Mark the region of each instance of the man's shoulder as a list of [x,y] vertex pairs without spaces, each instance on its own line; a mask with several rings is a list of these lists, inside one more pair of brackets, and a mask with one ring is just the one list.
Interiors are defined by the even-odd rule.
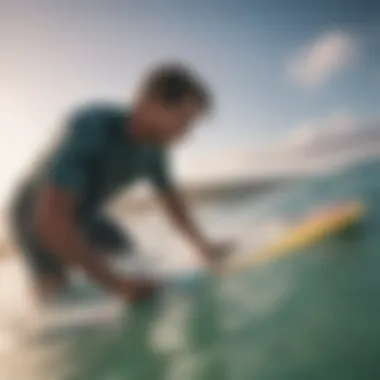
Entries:
[[118,130],[123,123],[126,113],[126,109],[116,103],[96,102],[92,102],[80,106],[71,111],[67,116],[65,121],[66,129],[65,133],[69,138],[70,141],[75,141],[75,145],[95,145],[104,144],[112,134]]
[[105,144],[108,139],[109,131],[115,123],[112,120],[118,116],[122,111],[118,110],[117,106],[105,103],[90,103],[77,107],[67,114],[64,120],[64,129],[60,139],[57,143],[52,154],[54,156],[63,152],[77,151],[96,150]]
[[116,103],[98,102],[91,102],[79,106],[70,112],[68,116],[68,120],[70,124],[74,124],[79,126],[92,124],[93,125],[104,125],[111,124],[122,119],[127,111],[122,106]]

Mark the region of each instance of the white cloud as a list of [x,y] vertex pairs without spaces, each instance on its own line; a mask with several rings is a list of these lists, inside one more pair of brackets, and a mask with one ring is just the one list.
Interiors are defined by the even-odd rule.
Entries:
[[357,46],[356,41],[352,36],[343,32],[335,31],[320,36],[296,53],[289,61],[287,67],[287,74],[298,84],[308,87],[316,87],[325,83],[331,76],[351,63],[355,56]]
[[257,175],[262,176],[274,174],[294,173],[311,169],[313,166],[320,167],[321,158],[331,165],[332,154],[335,154],[336,150],[344,151],[347,136],[355,134],[359,128],[359,122],[351,115],[342,113],[333,115],[325,118],[305,121],[296,125],[292,131],[277,141],[265,144],[258,149],[250,148],[223,150],[219,152],[206,153],[202,155],[191,156],[181,162],[179,172],[186,173],[186,179],[195,178],[202,182],[219,180],[225,178],[230,180]]
[[184,174],[187,179],[195,178],[201,182],[212,181],[223,179],[230,180],[246,177],[282,174],[281,175],[303,173],[322,172],[372,157],[380,157],[380,119],[369,121],[348,113],[339,112],[328,116],[311,120],[307,120],[298,124],[286,135],[282,137],[277,141],[264,145],[259,149],[250,148],[234,149],[227,151],[209,152],[203,156],[199,155],[189,157],[182,163],[180,172]]
[[283,142],[286,145],[292,148],[299,147],[305,147],[311,145],[322,144],[327,141],[331,141],[331,139],[338,138],[343,135],[349,134],[355,131],[358,126],[359,122],[354,116],[347,114],[336,114],[328,117],[314,120],[310,120],[302,122],[298,125],[295,128]]

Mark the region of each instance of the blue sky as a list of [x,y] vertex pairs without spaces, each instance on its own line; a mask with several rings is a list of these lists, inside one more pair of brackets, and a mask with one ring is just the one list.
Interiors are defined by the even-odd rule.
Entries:
[[0,0],[0,118],[2,159],[8,162],[1,176],[2,182],[11,181],[18,170],[30,160],[58,127],[57,121],[67,109],[79,103],[101,97],[122,101],[130,99],[141,75],[151,64],[160,59],[178,59],[192,64],[209,83],[215,94],[217,105],[216,113],[196,134],[188,151],[190,156],[201,152],[228,149],[258,149],[264,144],[295,134],[306,125],[326,129],[336,117],[357,124],[378,118],[378,101],[380,93],[380,5],[375,1],[252,0],[134,1],[109,0],[23,1]]

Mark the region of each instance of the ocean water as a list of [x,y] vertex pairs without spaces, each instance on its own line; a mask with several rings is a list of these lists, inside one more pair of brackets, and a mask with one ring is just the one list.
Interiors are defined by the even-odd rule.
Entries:
[[[66,323],[66,327],[53,329],[48,333],[37,336],[7,353],[0,353],[0,379],[35,380],[93,380],[156,379],[175,380],[222,379],[245,380],[349,379],[378,378],[380,371],[377,363],[380,344],[380,162],[373,161],[323,176],[302,181],[264,196],[255,197],[250,194],[212,203],[196,211],[197,216],[208,232],[216,238],[230,236],[240,243],[239,250],[251,249],[293,218],[323,204],[349,199],[359,199],[367,205],[367,214],[356,230],[344,236],[335,237],[286,257],[229,277],[202,276],[184,286],[170,287],[157,298],[132,309],[109,300],[96,288],[85,286],[81,288],[82,306],[91,314],[76,324]],[[153,215],[149,218],[125,221],[141,241],[144,252],[155,252],[155,261],[170,273],[197,269],[199,265],[190,248],[175,235],[160,215]],[[65,322],[73,311],[66,311]],[[92,310],[88,305],[90,300],[95,305]]]

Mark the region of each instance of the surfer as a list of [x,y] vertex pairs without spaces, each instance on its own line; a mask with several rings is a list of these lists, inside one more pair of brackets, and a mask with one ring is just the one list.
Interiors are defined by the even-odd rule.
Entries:
[[226,248],[226,244],[212,244],[195,224],[173,182],[168,165],[170,146],[189,132],[195,121],[210,109],[211,97],[207,87],[190,69],[178,64],[163,64],[153,70],[145,79],[135,100],[130,107],[101,103],[94,104],[79,108],[68,117],[64,136],[39,168],[31,173],[20,187],[12,207],[12,217],[14,234],[32,270],[38,293],[42,299],[48,300],[62,290],[68,282],[67,273],[71,267],[78,267],[88,276],[111,292],[132,301],[136,301],[152,295],[160,286],[152,281],[132,279],[118,275],[107,264],[106,255],[112,251],[133,250],[133,240],[122,233],[112,220],[105,218],[102,210],[105,205],[121,188],[125,189],[138,179],[146,178],[152,183],[172,219],[201,254],[205,261],[213,267],[217,254]]

